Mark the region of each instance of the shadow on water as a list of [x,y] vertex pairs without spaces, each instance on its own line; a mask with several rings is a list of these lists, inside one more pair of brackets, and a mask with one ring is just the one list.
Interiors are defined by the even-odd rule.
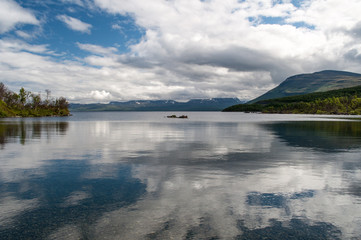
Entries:
[[87,239],[91,231],[90,226],[101,214],[130,204],[134,202],[142,195],[146,192],[146,186],[138,179],[132,177],[131,167],[127,166],[111,166],[110,168],[114,169],[113,177],[86,177],[85,175],[92,171],[92,167],[83,161],[72,161],[59,160],[51,162],[51,165],[45,166],[35,172],[32,170],[22,172],[23,180],[16,182],[0,182],[0,194],[14,197],[19,201],[29,200],[33,199],[37,203],[33,207],[24,211],[8,220],[8,223],[0,227],[0,235],[5,239],[37,239],[48,236],[48,234],[62,226],[69,225],[78,225],[81,230],[82,239]]
[[331,151],[341,151],[359,148],[361,148],[361,122],[351,121],[310,121],[306,122],[287,122],[267,124],[262,125],[267,129],[272,132],[291,146],[296,147],[300,147],[311,148],[317,150],[330,152]]
[[44,135],[65,135],[68,129],[68,122],[52,122],[30,121],[14,121],[12,122],[0,122],[0,146],[3,148],[6,143],[14,143],[19,142],[24,145],[28,140],[33,139],[40,139]]

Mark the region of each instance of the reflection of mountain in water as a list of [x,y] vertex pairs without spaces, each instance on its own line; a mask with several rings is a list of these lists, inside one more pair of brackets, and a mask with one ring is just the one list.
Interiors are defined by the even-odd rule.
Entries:
[[291,146],[311,148],[326,151],[337,151],[357,148],[361,148],[361,122],[345,121],[310,121],[306,122],[289,122],[268,124],[264,125],[268,130],[273,132]]
[[68,224],[80,226],[81,232],[79,233],[79,239],[88,239],[88,235],[91,230],[89,227],[102,213],[109,211],[128,205],[136,201],[141,195],[145,193],[146,186],[137,179],[132,177],[131,167],[127,166],[120,166],[115,168],[111,165],[107,171],[112,171],[112,176],[100,176],[105,167],[93,169],[94,168],[83,161],[70,161],[58,160],[47,166],[34,171],[33,169],[21,174],[25,177],[19,181],[13,182],[0,182],[0,192],[4,195],[10,196],[14,199],[14,203],[21,204],[21,202],[32,201],[32,206],[27,208],[21,207],[21,212],[17,215],[11,216],[11,211],[7,212],[10,216],[1,216],[0,220],[0,235],[5,239],[39,239],[46,236],[53,231]]
[[36,122],[31,121],[27,122],[28,121],[15,121],[11,122],[0,122],[0,146],[10,142],[16,142],[19,140],[21,144],[25,144],[26,140],[33,139],[39,139],[43,135],[64,135],[68,128],[68,122],[48,122],[34,121]]

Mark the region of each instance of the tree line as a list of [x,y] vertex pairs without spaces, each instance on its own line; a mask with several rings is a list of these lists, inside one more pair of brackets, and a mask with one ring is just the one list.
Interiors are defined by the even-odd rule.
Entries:
[[291,113],[314,114],[333,114],[356,115],[361,115],[361,86],[356,87],[346,88],[324,92],[320,92],[274,99],[262,100],[252,104],[243,104],[235,105],[225,109],[224,111],[256,112],[271,113]]
[[0,81],[0,117],[12,117],[16,116],[25,117],[57,116],[68,116],[70,113],[68,109],[68,104],[67,100],[63,97],[55,98],[56,99],[50,97],[50,90],[46,90],[47,97],[43,100],[40,94],[35,94],[31,92],[26,90],[22,87],[19,91],[19,93],[16,93],[10,90]]
[[329,114],[352,115],[361,115],[361,98],[354,96],[352,97],[332,97],[324,99],[317,99],[313,101],[309,102],[299,102],[283,104],[272,104],[264,106],[261,109],[262,112],[267,113],[275,113],[310,114]]

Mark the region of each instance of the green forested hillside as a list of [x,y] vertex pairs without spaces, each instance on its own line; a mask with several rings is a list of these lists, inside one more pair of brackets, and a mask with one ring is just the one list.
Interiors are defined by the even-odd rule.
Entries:
[[250,104],[240,104],[224,109],[224,111],[258,112],[271,113],[294,113],[317,114],[344,114],[361,115],[361,86],[348,88],[317,93],[314,93],[296,96],[257,101],[256,103]]
[[50,99],[42,100],[39,94],[34,94],[29,91],[27,91],[23,88],[20,89],[19,93],[16,93],[9,90],[6,87],[3,83],[0,83],[0,117],[30,117],[53,116],[65,116],[69,115],[68,104],[65,98],[61,97],[56,99]]
[[361,85],[361,74],[353,73],[349,72],[328,70],[309,74],[302,74],[293,76],[288,78],[277,87],[264,94],[249,102],[250,103],[254,103],[262,100],[278,98],[289,96],[299,95],[316,92],[321,92],[345,88],[353,87]]

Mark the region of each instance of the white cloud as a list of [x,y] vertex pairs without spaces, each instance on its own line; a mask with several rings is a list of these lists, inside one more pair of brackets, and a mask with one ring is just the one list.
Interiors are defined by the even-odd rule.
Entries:
[[[223,1],[154,1],[147,3],[139,0],[118,2],[114,0],[104,1],[96,0],[95,3],[100,7],[114,14],[132,14],[137,24],[146,29],[146,33],[142,41],[138,44],[131,46],[132,52],[139,59],[132,59],[133,63],[145,64],[146,61],[150,66],[163,65],[168,71],[177,71],[174,66],[193,64],[227,68],[231,71],[242,72],[270,72],[274,82],[278,83],[290,75],[302,72],[311,72],[334,67],[345,70],[342,54],[352,41],[349,37],[342,35],[330,35],[323,31],[327,24],[331,25],[330,16],[336,15],[336,19],[340,19],[339,26],[347,28],[353,27],[361,18],[355,9],[360,9],[358,1],[354,0],[350,1],[350,5],[335,0],[311,1],[298,9],[288,1],[273,1],[269,0],[247,1],[240,2],[231,0]],[[305,14],[305,18],[302,22],[312,25],[317,23],[319,27],[315,29],[297,27],[290,24],[301,21],[295,19],[301,14]],[[279,18],[282,25],[276,24],[267,24],[266,20],[253,21],[248,18],[262,19],[262,17],[268,17]],[[347,65],[348,70],[355,69],[356,63]],[[352,10],[350,17],[346,14]],[[325,11],[318,11],[323,7]]]
[[87,44],[77,43],[77,46],[81,49],[85,51],[87,51],[95,54],[104,55],[109,55],[113,54],[117,52],[117,49],[113,47],[109,47],[107,48],[97,45],[91,44]]
[[17,35],[22,38],[27,39],[31,39],[32,38],[32,34],[31,36],[30,34],[20,30],[17,30],[16,32],[16,36]]
[[4,33],[9,31],[13,29],[19,24],[28,24],[37,25],[40,23],[39,22],[32,12],[28,10],[23,8],[14,1],[12,0],[1,0],[0,3],[0,33]]
[[103,47],[98,45],[90,44],[85,44],[77,43],[77,45],[80,49],[88,52],[92,54],[94,54],[84,58],[83,61],[88,64],[95,66],[106,67],[118,67],[121,65],[118,61],[117,49],[113,47]]
[[117,59],[109,57],[91,56],[89,56],[84,58],[84,62],[85,62],[90,65],[102,67],[115,67],[120,65],[117,61]]
[[[75,43],[79,49],[86,51],[88,55],[75,61],[63,61],[40,55],[50,52],[47,45],[34,45],[4,40],[0,42],[2,78],[8,81],[29,81],[34,88],[57,90],[59,95],[64,95],[72,101],[86,102],[97,100],[88,94],[92,91],[110,93],[108,100],[153,99],[168,99],[185,100],[191,98],[224,97],[254,98],[275,86],[289,76],[294,74],[331,69],[361,72],[360,61],[361,16],[357,12],[361,3],[356,0],[349,0],[347,4],[334,0],[315,0],[305,1],[297,8],[288,1],[256,0],[237,1],[233,0],[191,1],[170,1],[156,0],[149,2],[138,0],[117,1],[113,0],[104,1],[97,0],[93,2],[101,9],[114,15],[121,14],[133,17],[136,24],[144,30],[144,37],[129,47],[130,51],[121,53],[115,48],[92,44],[91,38],[88,43]],[[89,33],[92,26],[65,15],[59,15],[58,18],[68,24],[74,30]],[[274,19],[273,24],[267,24],[268,18]],[[118,30],[120,26],[115,24],[111,27]]]
[[102,101],[111,99],[111,93],[104,90],[100,91],[96,90],[95,91],[91,91],[90,94],[91,98],[96,99],[94,100]]
[[113,24],[112,27],[112,29],[121,30],[122,30],[122,27],[118,24]]
[[60,0],[64,3],[71,4],[79,5],[80,6],[84,6],[84,4],[82,0]]
[[308,4],[304,4],[301,8],[296,10],[288,20],[288,22],[303,22],[310,25],[314,26],[318,29],[325,31],[335,30],[340,29],[346,29],[350,30],[357,24],[361,22],[361,17],[359,11],[361,8],[361,2],[357,0],[348,0],[347,2],[343,1],[335,0],[315,0],[311,1],[308,1]]
[[58,14],[57,19],[63,22],[67,25],[67,27],[75,31],[79,31],[83,33],[87,33],[90,34],[91,32],[92,25],[81,21],[81,20],[65,15],[59,15]]
[[24,51],[28,52],[39,53],[48,54],[46,53],[51,53],[48,49],[47,45],[32,45],[20,40],[8,39],[0,39],[0,49],[1,51],[18,52]]

